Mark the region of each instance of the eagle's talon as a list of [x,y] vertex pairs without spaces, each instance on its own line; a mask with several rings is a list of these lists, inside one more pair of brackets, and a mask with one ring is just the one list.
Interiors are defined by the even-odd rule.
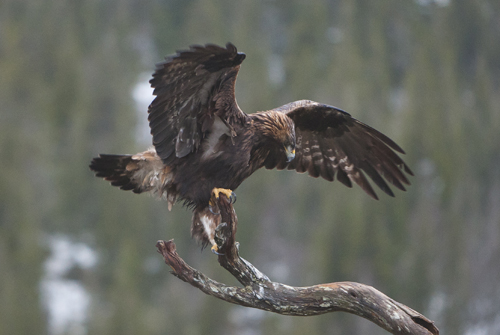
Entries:
[[215,254],[220,256],[224,255],[223,253],[219,253],[218,251],[218,247],[217,244],[215,244],[211,247],[211,251]]
[[212,191],[212,197],[210,200],[210,205],[214,205],[215,204],[215,200],[219,199],[219,195],[222,194],[224,194],[227,198],[229,200],[230,204],[234,204],[236,201],[236,195],[233,191],[229,189],[219,188],[214,188]]

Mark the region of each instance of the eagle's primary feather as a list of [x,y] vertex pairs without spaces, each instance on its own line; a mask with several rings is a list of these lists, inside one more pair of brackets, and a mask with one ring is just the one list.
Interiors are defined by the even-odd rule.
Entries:
[[405,174],[414,175],[397,153],[404,153],[400,147],[385,135],[355,119],[341,109],[307,100],[300,100],[268,111],[249,114],[243,113],[236,102],[234,88],[240,65],[245,58],[245,54],[239,53],[233,44],[228,43],[225,48],[216,45],[192,46],[188,51],[181,51],[158,64],[150,82],[156,97],[149,107],[149,123],[153,140],[153,147],[135,155],[101,155],[93,159],[90,168],[113,185],[137,193],[150,192],[166,199],[170,208],[178,199],[193,208],[192,235],[205,245],[213,242],[214,229],[220,222],[220,218],[209,210],[209,202],[213,188],[235,189],[256,170],[262,167],[294,170],[331,181],[336,179],[350,188],[354,182],[373,198],[378,199],[366,176],[370,177],[378,187],[390,196],[394,195],[387,182],[402,190],[410,184]]

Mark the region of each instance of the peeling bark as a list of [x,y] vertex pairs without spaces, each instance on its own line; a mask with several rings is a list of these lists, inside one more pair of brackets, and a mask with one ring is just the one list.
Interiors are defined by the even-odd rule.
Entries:
[[352,282],[341,282],[322,284],[306,287],[294,287],[272,281],[251,264],[239,256],[237,243],[235,237],[237,226],[237,219],[234,209],[225,196],[221,195],[217,202],[223,223],[217,228],[215,241],[221,254],[218,258],[219,263],[241,283],[243,287],[228,286],[213,280],[190,266],[177,254],[175,244],[171,241],[158,241],[156,246],[175,276],[197,288],[207,294],[237,305],[256,308],[284,315],[307,316],[316,315],[339,311],[351,313],[366,318],[389,332],[393,334],[438,335],[439,331],[432,321],[410,308],[390,298],[381,292],[370,286]]

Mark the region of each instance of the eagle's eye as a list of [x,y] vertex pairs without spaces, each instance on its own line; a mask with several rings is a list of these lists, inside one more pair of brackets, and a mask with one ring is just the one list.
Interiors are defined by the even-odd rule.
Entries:
[[285,144],[285,151],[287,158],[287,162],[288,162],[292,161],[295,157],[295,146],[290,144]]

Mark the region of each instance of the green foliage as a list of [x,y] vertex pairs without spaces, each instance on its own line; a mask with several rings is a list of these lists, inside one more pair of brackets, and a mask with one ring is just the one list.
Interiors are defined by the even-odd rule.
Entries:
[[[292,172],[259,171],[237,190],[241,254],[274,279],[294,286],[348,280],[370,284],[435,320],[443,334],[463,334],[476,326],[495,334],[495,312],[480,306],[499,306],[500,175],[497,168],[500,163],[500,47],[499,38],[500,3],[493,1],[325,1],[232,1],[228,0],[118,1],[51,1],[4,0],[0,5],[0,171],[0,334],[49,333],[49,311],[40,286],[47,274],[45,262],[49,256],[48,237],[59,233],[72,241],[85,243],[98,253],[98,263],[91,268],[74,269],[63,278],[80,283],[92,297],[85,326],[89,334],[229,334],[250,331],[266,334],[372,334],[382,332],[374,326],[349,315],[329,315],[306,319],[271,315],[225,304],[205,296],[171,276],[154,249],[155,240],[175,238],[180,254],[192,265],[221,281],[236,284],[208,251],[201,252],[189,235],[190,213],[178,206],[168,213],[165,203],[118,190],[95,178],[86,166],[97,153],[133,153],[146,148],[135,140],[138,118],[131,92],[142,71],[152,72],[156,61],[191,44],[232,42],[247,55],[237,83],[237,98],[242,109],[248,112],[272,108],[294,100],[311,99],[337,106],[394,138],[407,152],[405,159],[416,173],[406,194],[397,190],[395,200],[381,194],[378,203],[367,197],[357,186],[350,190],[338,183],[329,183]],[[68,335],[79,331],[69,328]],[[139,117],[148,117],[145,109]]]

